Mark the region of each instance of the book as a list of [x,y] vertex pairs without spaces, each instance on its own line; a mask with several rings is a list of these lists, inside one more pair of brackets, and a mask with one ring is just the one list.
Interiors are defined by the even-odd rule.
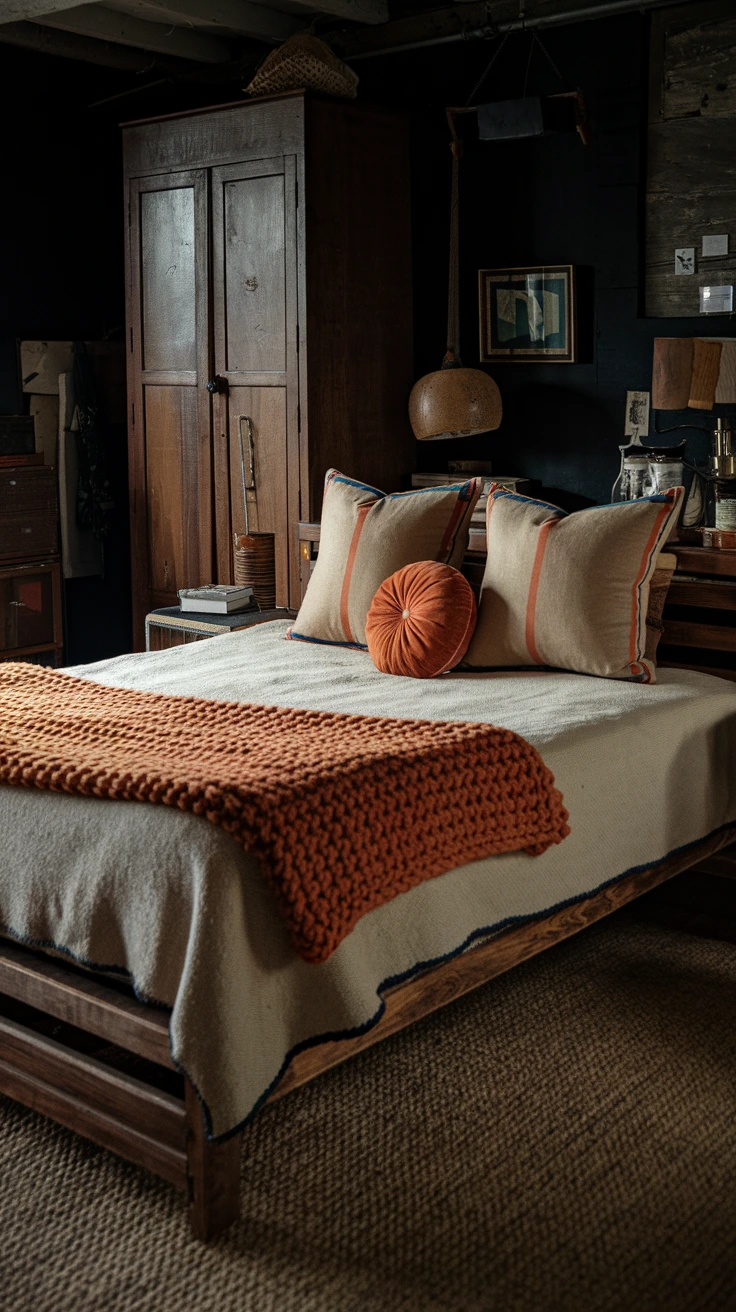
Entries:
[[[483,505],[484,509],[492,483],[506,489],[524,494],[529,490],[530,482],[527,478],[520,476],[514,476],[480,475],[482,482],[481,492],[476,509]],[[466,481],[475,475],[452,474],[442,473],[437,474],[423,473],[414,473],[412,477],[412,488],[419,488],[445,486],[453,486]]]
[[205,585],[198,588],[179,590],[180,607],[182,612],[222,614],[231,614],[250,609],[258,609],[252,586],[224,585]]
[[[146,619],[147,628],[179,629],[192,634],[200,633],[205,637],[234,631],[248,627],[268,617],[268,612],[262,612],[256,607],[229,615],[198,612],[182,613],[181,608],[177,607],[160,608],[149,613]],[[291,613],[284,612],[285,616]]]

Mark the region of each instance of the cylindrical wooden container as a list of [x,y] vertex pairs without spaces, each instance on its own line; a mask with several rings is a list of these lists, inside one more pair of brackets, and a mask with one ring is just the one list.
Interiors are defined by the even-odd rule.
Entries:
[[275,582],[275,543],[274,534],[270,533],[251,532],[247,534],[234,533],[234,582],[238,585],[249,585],[253,587],[256,599],[262,611],[273,610],[276,605]]

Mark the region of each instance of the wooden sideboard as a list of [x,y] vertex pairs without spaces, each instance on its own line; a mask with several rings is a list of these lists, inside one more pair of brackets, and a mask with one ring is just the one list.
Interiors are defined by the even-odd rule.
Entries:
[[698,670],[736,681],[736,551],[722,550],[676,544],[668,548],[677,556],[678,564],[668,594],[663,616],[664,628],[657,659],[659,665]]

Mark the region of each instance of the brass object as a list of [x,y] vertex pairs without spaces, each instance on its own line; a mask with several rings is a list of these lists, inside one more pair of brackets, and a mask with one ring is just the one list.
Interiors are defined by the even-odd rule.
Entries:
[[716,421],[716,427],[712,430],[713,448],[710,458],[711,474],[718,478],[736,478],[736,453],[733,448],[733,434],[730,419],[719,417]]

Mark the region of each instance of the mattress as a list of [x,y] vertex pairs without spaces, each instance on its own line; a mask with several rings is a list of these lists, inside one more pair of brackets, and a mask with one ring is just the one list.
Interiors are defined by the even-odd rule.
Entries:
[[423,681],[381,675],[364,652],[284,641],[286,623],[276,622],[194,644],[101,662],[67,672],[105,684],[174,694],[371,715],[488,722],[517,731],[539,749],[565,799],[572,829],[568,839],[536,858],[520,853],[485,858],[426,882],[365,916],[324,965],[307,964],[294,953],[258,864],[227,834],[200,817],[150,805],[0,787],[0,926],[9,937],[58,951],[94,968],[126,971],[140,997],[171,1006],[171,1054],[201,1093],[211,1134],[219,1137],[241,1125],[266,1099],[296,1051],[308,1045],[361,1031],[379,1018],[381,989],[461,951],[486,934],[587,895],[635,868],[649,865],[736,820],[736,686],[691,671],[661,670],[654,686],[559,673],[460,673]]

